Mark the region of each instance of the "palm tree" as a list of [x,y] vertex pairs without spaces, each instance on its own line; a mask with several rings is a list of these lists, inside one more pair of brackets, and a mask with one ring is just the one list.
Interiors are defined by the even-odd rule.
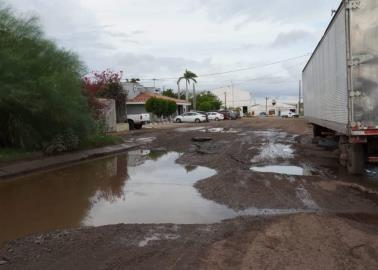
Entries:
[[135,84],[140,82],[140,79],[138,78],[132,78],[130,79],[126,79],[126,82],[130,83],[134,83]]
[[188,85],[190,85],[190,82],[193,81],[193,83],[197,83],[197,80],[194,78],[197,78],[197,75],[194,73],[186,69],[185,72],[182,77],[179,78],[177,82],[178,86],[179,86],[181,80],[185,80],[186,84],[186,101],[190,100],[189,99]]

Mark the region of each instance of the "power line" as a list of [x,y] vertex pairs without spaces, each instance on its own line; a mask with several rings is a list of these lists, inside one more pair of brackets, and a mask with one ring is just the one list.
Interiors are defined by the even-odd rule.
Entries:
[[[250,70],[261,68],[278,64],[298,59],[305,57],[310,55],[310,53],[307,53],[302,55],[277,61],[268,63],[266,64],[261,64],[249,67],[230,70],[222,72],[203,74],[197,75],[198,78],[206,77],[210,77],[227,74],[232,73],[240,72]],[[141,80],[148,81],[152,81],[157,80],[155,81],[172,80],[177,80],[177,77],[168,77],[166,78],[154,78],[150,79],[150,78],[141,79]]]

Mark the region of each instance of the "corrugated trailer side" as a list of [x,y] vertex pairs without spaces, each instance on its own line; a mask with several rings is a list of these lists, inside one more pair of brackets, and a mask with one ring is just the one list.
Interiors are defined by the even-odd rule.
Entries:
[[346,13],[345,4],[343,3],[338,10],[317,47],[303,71],[304,109],[304,115],[310,122],[339,132],[344,134],[348,133],[347,127],[348,125],[348,90],[347,67],[347,44]]
[[305,116],[314,127],[314,136],[329,135],[333,134],[339,142],[340,156],[340,163],[347,168],[350,173],[359,174],[363,172],[366,161],[378,163],[378,0],[343,0],[325,33],[303,71],[304,106]]

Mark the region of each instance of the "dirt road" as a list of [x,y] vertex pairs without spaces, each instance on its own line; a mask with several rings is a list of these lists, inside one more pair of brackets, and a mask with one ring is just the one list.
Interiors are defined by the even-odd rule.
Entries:
[[[204,198],[227,206],[239,213],[239,217],[214,224],[188,225],[173,224],[113,225],[63,230],[31,236],[9,242],[0,248],[0,269],[378,269],[378,190],[373,168],[366,176],[349,176],[338,164],[338,153],[331,143],[325,143],[326,148],[314,144],[310,132],[311,128],[303,119],[285,120],[268,118],[216,122],[169,129],[135,131],[126,137],[131,140],[148,136],[157,138],[144,147],[149,150],[158,149],[183,153],[176,162],[188,166],[205,166],[216,170],[218,174],[195,183],[195,187]],[[194,142],[192,138],[205,137],[210,140],[203,142]]]

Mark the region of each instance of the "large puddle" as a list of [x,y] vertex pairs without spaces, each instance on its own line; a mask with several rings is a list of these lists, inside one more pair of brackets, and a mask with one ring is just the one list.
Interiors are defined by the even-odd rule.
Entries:
[[203,198],[194,187],[194,183],[202,179],[215,175],[216,171],[207,167],[181,165],[175,162],[180,157],[180,153],[172,152],[137,150],[122,155],[86,162],[73,166],[18,178],[7,182],[0,183],[0,242],[17,238],[33,233],[39,233],[56,229],[76,228],[82,226],[95,226],[122,223],[166,223],[187,224],[214,223],[241,215],[276,215],[306,211],[306,209],[260,209],[252,208],[242,211],[236,211],[218,203]]

